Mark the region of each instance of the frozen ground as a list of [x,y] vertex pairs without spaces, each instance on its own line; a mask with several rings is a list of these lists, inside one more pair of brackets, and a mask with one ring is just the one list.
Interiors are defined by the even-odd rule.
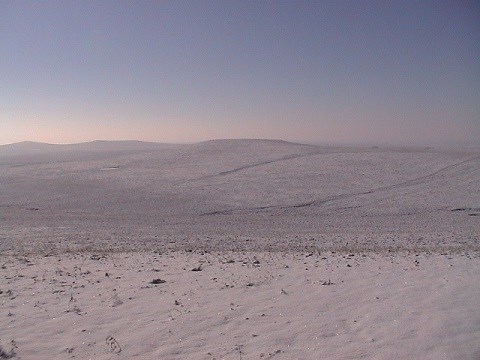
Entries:
[[97,142],[75,145],[49,145],[28,143],[0,146],[0,249],[4,253],[55,253],[72,250],[159,248],[229,250],[370,249],[423,249],[433,251],[479,249],[480,215],[480,150],[460,150],[320,147],[265,140],[218,140],[189,145],[166,145],[136,142]]
[[29,143],[0,146],[0,359],[322,359],[480,359],[480,151],[476,149],[452,149],[345,147],[319,147],[264,140],[225,140],[186,145],[168,145],[134,142],[102,142],[57,146]]
[[211,359],[385,359],[478,360],[480,356],[480,260],[479,255],[377,254],[335,254],[268,252],[245,253],[241,252],[199,253],[172,252],[163,254],[134,252],[101,255],[65,254],[46,257],[33,256],[0,258],[4,276],[0,277],[0,344],[8,355],[13,350],[20,359]]

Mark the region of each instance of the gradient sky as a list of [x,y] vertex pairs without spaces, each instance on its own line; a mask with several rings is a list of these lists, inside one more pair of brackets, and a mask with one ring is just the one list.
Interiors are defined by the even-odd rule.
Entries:
[[273,138],[316,143],[435,143],[480,142],[480,2],[476,1],[266,1],[27,1],[6,1],[0,1],[0,144],[29,140],[56,143],[82,142],[97,139],[134,139],[164,142],[189,142],[217,138]]

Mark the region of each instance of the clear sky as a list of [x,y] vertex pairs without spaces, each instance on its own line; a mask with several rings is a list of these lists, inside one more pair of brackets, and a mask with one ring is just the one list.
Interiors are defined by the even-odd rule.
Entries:
[[478,142],[480,138],[480,2],[475,0],[429,1],[184,1],[6,1],[0,1],[0,144],[29,140],[56,143],[78,142],[99,139],[133,139],[164,142],[189,142],[217,138],[271,138],[320,143],[434,143]]

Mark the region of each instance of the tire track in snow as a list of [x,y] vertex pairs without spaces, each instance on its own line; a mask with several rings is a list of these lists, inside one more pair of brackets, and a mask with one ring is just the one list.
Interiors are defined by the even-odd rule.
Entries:
[[322,205],[326,203],[364,195],[388,191],[404,187],[413,186],[424,183],[433,179],[437,176],[449,171],[452,169],[470,162],[480,159],[480,156],[476,156],[466,160],[446,166],[432,173],[416,178],[390,185],[379,187],[364,191],[334,195],[320,199],[315,199],[311,201],[290,205],[285,205],[285,204],[265,206],[246,208],[215,211],[201,214],[202,215],[223,215],[242,212],[277,209],[291,209]]
[[279,158],[241,166],[236,168],[220,172],[216,174],[208,175],[192,179],[186,180],[183,183],[193,182],[213,178],[217,177],[226,176],[247,169],[266,165],[278,162],[285,161],[317,155],[325,154],[329,154],[331,152],[320,151],[322,152],[316,152],[300,154],[293,154],[289,155]]

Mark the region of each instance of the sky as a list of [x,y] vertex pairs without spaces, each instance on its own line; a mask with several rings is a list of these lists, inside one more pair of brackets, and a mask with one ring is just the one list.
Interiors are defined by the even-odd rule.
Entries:
[[480,1],[298,1],[16,1],[0,1],[0,144],[29,140],[53,143],[130,139],[174,143],[193,142],[219,138],[268,138],[313,143],[435,144],[440,143],[480,143]]

